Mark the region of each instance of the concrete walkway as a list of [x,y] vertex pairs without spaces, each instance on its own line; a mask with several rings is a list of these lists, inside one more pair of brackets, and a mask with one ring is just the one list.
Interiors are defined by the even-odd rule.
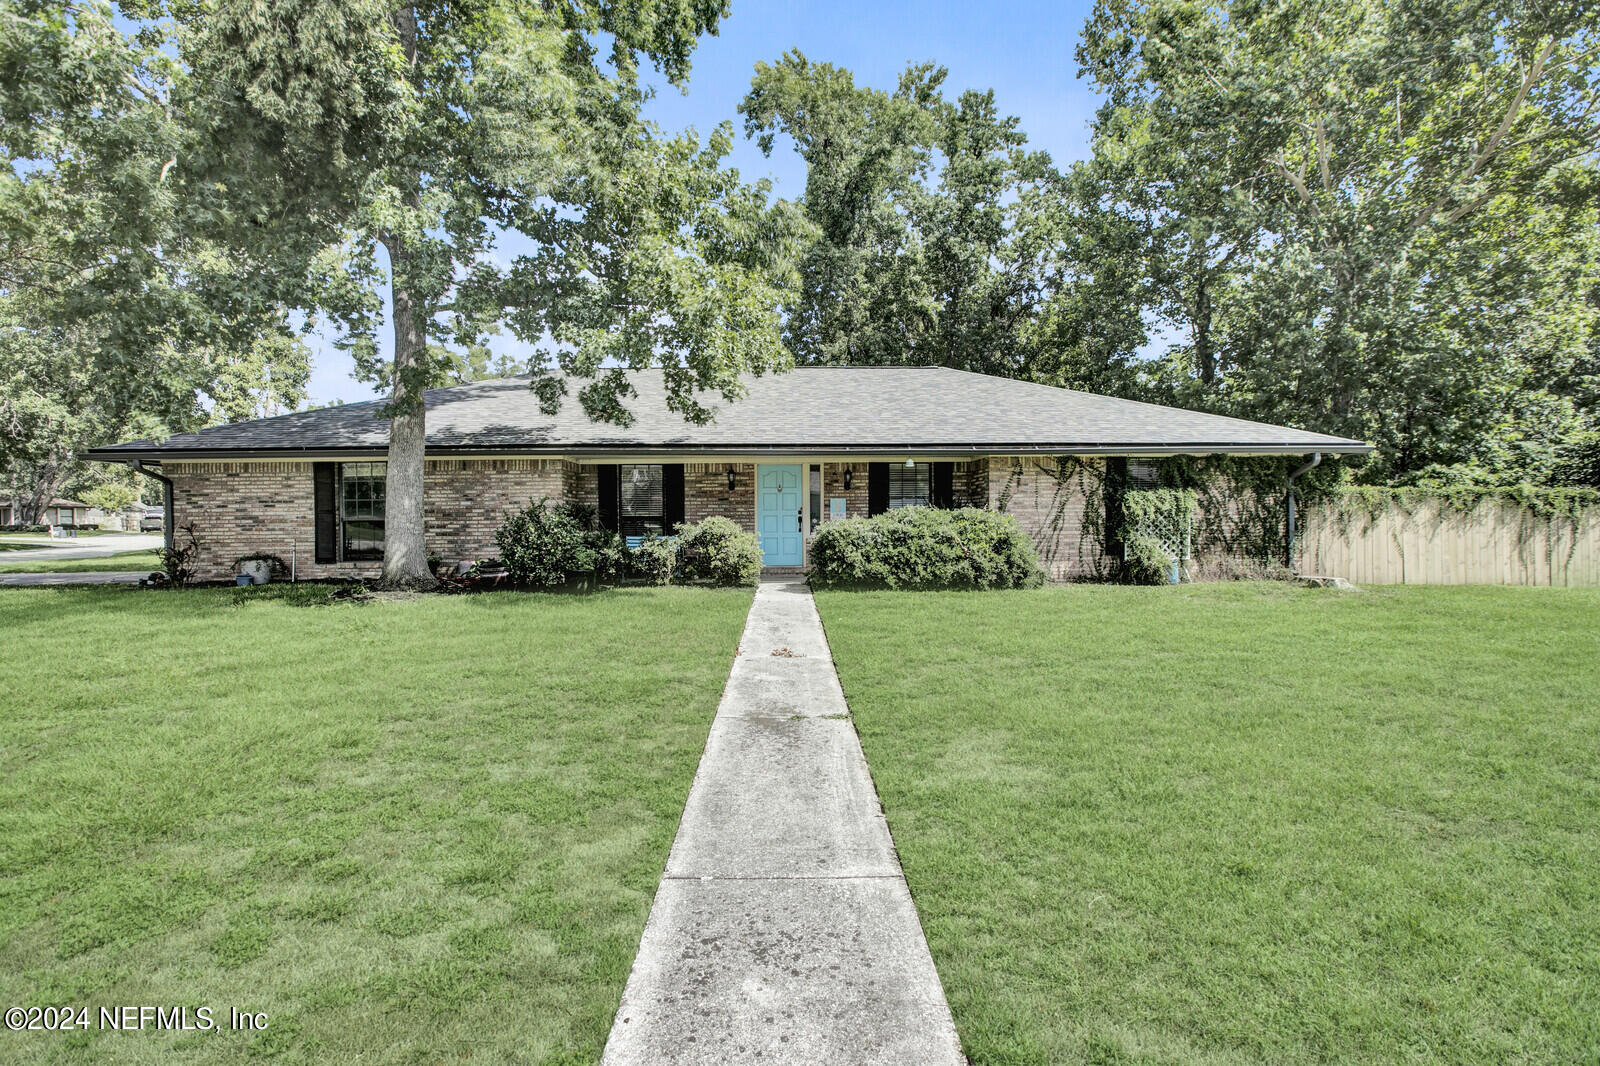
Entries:
[[960,1066],[965,1060],[840,687],[810,591],[800,580],[764,581],[756,596],[604,1055],[603,1066],[673,1066],[713,1064]]

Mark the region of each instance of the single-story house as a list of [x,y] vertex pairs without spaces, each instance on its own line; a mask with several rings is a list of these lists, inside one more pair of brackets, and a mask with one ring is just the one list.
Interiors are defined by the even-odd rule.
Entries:
[[[103,518],[103,512],[87,503],[63,498],[53,498],[41,511],[36,524],[65,526],[94,525]],[[0,526],[18,524],[18,515],[12,503],[0,503]]]
[[[526,378],[503,378],[431,390],[426,395],[425,523],[428,553],[452,560],[493,557],[496,531],[507,512],[541,498],[594,506],[602,523],[632,539],[720,514],[759,534],[768,567],[804,567],[811,533],[826,522],[915,504],[1004,508],[1035,538],[1054,577],[1066,578],[1083,564],[1062,546],[1077,543],[1086,508],[1102,506],[1100,500],[1062,498],[1061,457],[1130,469],[1159,456],[1221,454],[1289,457],[1371,451],[1367,444],[1339,437],[937,367],[804,367],[746,381],[747,394],[734,403],[717,402],[709,424],[692,425],[670,409],[660,371],[632,372],[631,426],[591,423],[573,395],[553,417],[543,414]],[[198,577],[225,580],[234,557],[253,552],[278,553],[308,578],[372,576],[380,565],[384,536],[384,474],[388,429],[377,400],[218,426],[157,441],[126,442],[90,451],[90,459],[133,464],[168,481],[170,530],[192,524],[201,543]]]

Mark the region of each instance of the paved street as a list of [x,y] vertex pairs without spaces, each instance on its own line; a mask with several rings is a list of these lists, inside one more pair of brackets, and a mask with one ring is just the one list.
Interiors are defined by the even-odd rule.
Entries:
[[26,550],[0,550],[0,562],[12,563],[103,558],[130,551],[153,551],[163,546],[162,534],[134,534],[130,533],[52,540],[41,537],[7,536],[0,535],[0,542],[9,545],[29,545]]

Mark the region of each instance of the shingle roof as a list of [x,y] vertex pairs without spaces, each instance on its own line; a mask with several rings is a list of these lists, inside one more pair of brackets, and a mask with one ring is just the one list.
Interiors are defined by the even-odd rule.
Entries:
[[[1096,453],[1237,453],[1366,452],[1362,442],[1300,430],[937,367],[806,367],[747,380],[747,395],[730,405],[714,398],[714,421],[695,426],[668,409],[660,371],[630,372],[637,395],[626,402],[636,422],[626,427],[590,422],[572,393],[555,416],[543,415],[525,377],[494,379],[427,392],[427,446],[430,453],[603,454],[608,452],[845,454]],[[379,400],[218,426],[156,442],[134,441],[98,449],[88,455],[97,459],[380,453],[386,447],[388,422],[377,418]]]

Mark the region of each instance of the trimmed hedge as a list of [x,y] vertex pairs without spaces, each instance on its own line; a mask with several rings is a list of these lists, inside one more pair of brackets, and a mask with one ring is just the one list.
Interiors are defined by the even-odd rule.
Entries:
[[676,536],[677,558],[673,573],[679,583],[704,583],[721,586],[753,586],[759,583],[763,556],[757,535],[743,531],[732,519],[715,515],[695,525],[680,525]]
[[851,518],[824,524],[811,540],[811,582],[823,587],[874,587],[916,589],[959,588],[1018,588],[1042,585],[1044,577],[1034,544],[1011,515],[973,508],[949,510],[926,507],[896,509],[870,518]]
[[762,559],[758,539],[727,518],[712,517],[697,525],[680,525],[672,538],[651,537],[630,551],[618,534],[595,526],[595,509],[573,504],[553,504],[544,499],[506,517],[496,536],[502,563],[517,584],[535,587],[559,587],[591,573],[600,584],[617,583],[626,574],[647,584],[756,585],[759,580]]
[[648,585],[664,586],[670,583],[677,562],[678,552],[677,542],[672,538],[649,537],[628,553],[628,568],[630,575]]
[[594,574],[599,581],[612,581],[620,577],[626,558],[626,549],[617,534],[594,527],[594,509],[574,505],[551,505],[545,498],[522,510],[508,515],[495,535],[504,566],[517,583],[537,587],[559,587],[584,574]]

